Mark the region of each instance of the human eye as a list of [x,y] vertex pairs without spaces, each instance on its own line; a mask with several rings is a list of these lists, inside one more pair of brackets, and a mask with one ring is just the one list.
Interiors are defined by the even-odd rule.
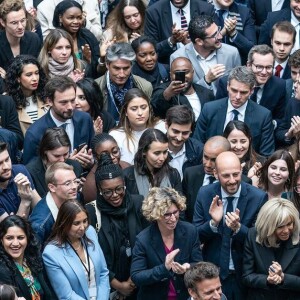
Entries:
[[244,139],[242,140],[241,141],[242,145],[243,144],[247,143],[247,141],[248,140]]
[[133,106],[129,108],[133,111],[136,111],[137,110],[137,106]]
[[143,57],[142,58],[146,56],[146,54],[144,53],[138,53],[139,57]]
[[168,152],[168,150],[166,150],[162,152],[164,153],[162,154],[166,155]]
[[61,46],[56,46],[55,49],[58,50],[62,50],[64,48]]
[[67,187],[69,187],[71,185],[71,181],[68,181],[63,184]]
[[120,193],[124,191],[124,187],[122,186],[117,187],[115,190],[117,191],[115,192],[120,192]]
[[17,21],[13,21],[11,22],[10,23],[10,24],[15,26],[16,25],[19,23]]
[[237,143],[237,140],[236,139],[232,139],[231,141],[230,139],[230,143],[235,144]]
[[12,240],[13,238],[13,236],[6,236],[5,239],[8,240]]
[[135,18],[139,16],[139,15],[138,11],[137,13],[133,14],[133,18],[134,16]]

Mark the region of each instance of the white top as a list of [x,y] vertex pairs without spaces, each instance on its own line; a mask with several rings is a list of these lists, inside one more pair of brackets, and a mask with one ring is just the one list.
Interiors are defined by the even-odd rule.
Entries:
[[170,150],[169,151],[170,155],[172,156],[172,160],[169,163],[170,166],[178,170],[179,173],[182,181],[183,177],[183,169],[182,171],[183,164],[187,161],[186,152],[186,148],[184,143],[183,146],[181,150],[177,153],[176,154]]
[[231,103],[229,98],[228,101],[228,105],[225,122],[224,125],[224,130],[225,128],[229,122],[233,120],[234,118],[233,110],[237,110],[239,112],[238,119],[240,121],[244,122],[246,109],[247,107],[248,101],[246,101],[243,105],[238,108],[234,108]]
[[[93,262],[91,258],[89,256],[90,274],[90,282],[89,279],[87,269],[83,268],[85,273],[89,288],[89,290],[90,300],[96,300],[97,292],[96,280],[95,275],[95,270]],[[85,247],[83,247],[86,263],[82,261],[82,262],[88,270],[88,266],[87,259],[88,259],[87,254]]]
[[31,96],[32,97],[27,97],[26,99],[28,103],[25,108],[25,111],[31,119],[33,123],[34,122],[38,119],[38,104],[33,102],[33,97]]
[[186,95],[185,93],[185,96],[188,100],[193,109],[193,111],[195,115],[196,122],[200,114],[201,110],[201,103],[199,98],[196,92],[190,95]]
[[291,24],[295,27],[296,33],[296,37],[294,46],[291,52],[291,54],[295,52],[295,51],[299,49],[299,44],[300,40],[299,35],[300,28],[300,24],[298,20],[293,13],[293,11],[291,11]]
[[277,11],[281,10],[282,6],[284,2],[284,0],[273,0],[271,1],[272,11]]
[[[134,156],[137,151],[138,147],[138,143],[141,136],[146,129],[141,131],[132,131],[132,133],[133,139],[128,142],[126,135],[122,128],[111,130],[109,134],[114,137],[120,149],[121,155],[121,160],[126,162],[132,165],[134,164]],[[165,133],[166,133],[165,122],[161,120],[153,127],[160,130]]]

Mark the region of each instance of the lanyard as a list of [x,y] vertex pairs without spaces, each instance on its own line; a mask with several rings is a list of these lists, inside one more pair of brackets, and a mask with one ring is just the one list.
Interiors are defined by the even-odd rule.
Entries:
[[68,243],[78,257],[84,268],[88,274],[88,280],[90,284],[90,259],[87,247],[85,242],[83,240],[83,247],[85,248],[87,256],[87,259],[88,269],[85,264],[80,257],[77,252],[69,241],[68,242]]

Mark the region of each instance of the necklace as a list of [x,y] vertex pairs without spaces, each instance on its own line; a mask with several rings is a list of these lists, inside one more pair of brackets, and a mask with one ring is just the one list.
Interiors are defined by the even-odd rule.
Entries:
[[73,247],[76,252],[80,249],[82,245],[81,240],[80,243],[78,247],[77,248]]

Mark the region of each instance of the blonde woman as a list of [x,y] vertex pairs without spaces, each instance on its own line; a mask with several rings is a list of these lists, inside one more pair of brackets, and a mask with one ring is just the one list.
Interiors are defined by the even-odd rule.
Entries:
[[254,227],[249,230],[247,238],[245,242],[243,270],[243,282],[248,288],[248,295],[247,300],[272,300],[281,299],[290,300],[299,299],[300,289],[300,260],[299,237],[299,213],[291,201],[280,198],[274,198],[265,203],[258,214],[257,220]]

